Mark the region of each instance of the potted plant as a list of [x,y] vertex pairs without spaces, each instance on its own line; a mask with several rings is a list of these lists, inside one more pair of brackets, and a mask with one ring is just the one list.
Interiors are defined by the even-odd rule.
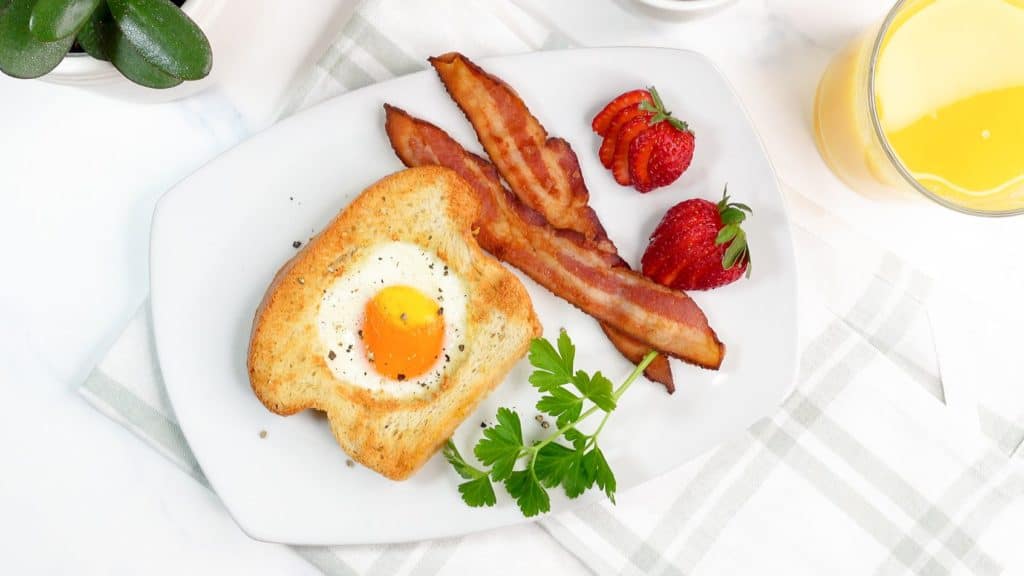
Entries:
[[[59,83],[91,86],[118,85],[120,95],[138,95],[146,89],[166,89],[205,78],[213,66],[210,41],[189,14],[211,0],[159,0],[0,0],[0,71],[17,78],[42,78]],[[170,91],[179,96],[185,92]]]

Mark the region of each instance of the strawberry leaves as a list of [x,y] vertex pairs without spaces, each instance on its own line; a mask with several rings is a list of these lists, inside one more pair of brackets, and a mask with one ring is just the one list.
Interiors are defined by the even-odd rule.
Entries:
[[724,270],[729,270],[738,265],[746,265],[746,276],[749,277],[751,272],[750,256],[748,247],[746,234],[741,225],[752,211],[750,207],[742,203],[730,203],[726,185],[722,199],[717,206],[723,225],[715,239],[715,245],[729,244],[723,255],[722,262]]
[[[443,455],[459,476],[466,480],[457,487],[464,502],[471,507],[492,506],[497,502],[492,482],[501,482],[526,517],[550,511],[550,497],[547,490],[561,486],[568,498],[576,498],[596,485],[614,502],[616,486],[615,476],[598,445],[598,437],[622,395],[657,355],[650,352],[618,388],[598,371],[592,374],[574,368],[575,347],[563,330],[554,344],[544,339],[532,340],[528,359],[535,369],[528,381],[543,394],[535,407],[542,413],[555,418],[558,429],[543,439],[529,443],[525,442],[520,417],[515,411],[502,407],[497,410],[496,424],[485,431],[473,450],[474,455],[487,469],[478,468],[465,460],[451,440],[444,446]],[[593,433],[588,434],[578,429],[578,424],[596,412],[604,412],[603,418]],[[517,469],[518,462],[525,459],[525,468]]]
[[653,126],[664,121],[666,121],[679,131],[688,133],[689,129],[687,123],[674,117],[671,112],[667,110],[656,89],[652,85],[647,89],[651,96],[652,101],[642,101],[639,105],[640,109],[646,112],[653,114],[649,122],[649,126]]

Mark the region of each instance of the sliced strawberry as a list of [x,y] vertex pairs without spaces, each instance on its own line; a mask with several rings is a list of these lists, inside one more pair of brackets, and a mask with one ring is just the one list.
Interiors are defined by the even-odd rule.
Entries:
[[650,114],[642,111],[623,125],[619,130],[615,151],[612,163],[612,170],[615,180],[622,185],[629,185],[632,181],[629,166],[629,152],[631,143],[643,132],[649,129]]
[[651,101],[651,94],[646,90],[641,89],[624,93],[617,97],[604,107],[594,118],[592,122],[592,129],[598,134],[602,136],[607,136],[612,123],[616,115],[621,111],[629,107],[637,107],[642,102],[647,101]]
[[644,131],[631,142],[628,153],[628,163],[630,179],[636,190],[643,193],[648,192],[654,188],[651,181],[649,166],[656,142],[655,135],[664,131],[665,123],[661,123]]
[[640,116],[650,117],[649,113],[642,110],[638,107],[629,107],[619,111],[609,126],[599,151],[599,157],[603,165],[610,170],[613,166],[613,160],[618,144],[621,128],[627,123],[633,119]]
[[694,149],[694,134],[685,129],[681,129],[674,122],[658,122],[635,139],[630,149],[630,175],[637,191],[644,192],[673,183],[688,167],[692,160]]

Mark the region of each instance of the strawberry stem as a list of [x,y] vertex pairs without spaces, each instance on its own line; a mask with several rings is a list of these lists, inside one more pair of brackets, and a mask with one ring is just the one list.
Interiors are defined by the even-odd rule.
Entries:
[[741,225],[745,220],[748,213],[752,214],[752,209],[744,203],[731,203],[726,184],[721,201],[717,205],[723,225],[715,240],[716,245],[728,244],[723,256],[722,265],[725,270],[729,270],[738,265],[747,264],[746,276],[750,276],[750,257],[746,234]]
[[654,86],[647,87],[653,101],[643,101],[640,105],[640,109],[653,115],[649,122],[649,126],[653,126],[664,121],[668,121],[673,127],[680,131],[685,132],[690,131],[687,123],[672,116],[672,112],[667,110],[658,92]]

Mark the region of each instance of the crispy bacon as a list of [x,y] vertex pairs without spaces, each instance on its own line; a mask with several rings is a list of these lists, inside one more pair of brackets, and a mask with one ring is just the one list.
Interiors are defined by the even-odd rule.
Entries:
[[[618,255],[614,244],[608,237],[595,212],[588,204],[589,196],[576,155],[565,140],[549,138],[547,132],[512,88],[502,80],[490,74],[461,54],[449,53],[430,60],[449,93],[469,119],[488,155],[515,195],[521,202],[538,213],[556,228],[576,230],[602,250]],[[634,339],[613,327],[602,325],[602,329],[617,349],[633,363],[638,363],[649,350],[649,344]],[[645,372],[649,379],[663,384],[670,394],[675,388],[671,368],[666,357],[660,354]],[[628,268],[628,264],[620,259],[618,266]]]
[[686,294],[665,288],[622,266],[621,258],[598,248],[579,232],[555,229],[538,213],[528,207],[504,188],[494,167],[484,159],[467,151],[441,129],[427,122],[414,118],[398,108],[386,105],[387,115],[386,129],[394,151],[407,166],[440,165],[452,169],[467,181],[481,203],[477,239],[484,248],[500,259],[513,265],[540,284],[592,316],[632,339],[691,363],[716,370],[724,357],[724,346],[717,338],[699,307]]
[[[651,349],[651,345],[636,339],[616,328],[604,322],[599,322],[600,327],[616,349],[633,364],[639,364],[643,358]],[[645,370],[644,374],[649,380],[663,385],[669,394],[674,393],[675,389],[673,374],[667,356],[659,353]]]
[[530,112],[516,92],[501,79],[489,74],[459,53],[449,53],[429,59],[449,93],[471,122],[483,147],[503,178],[526,205],[544,215],[555,228],[575,230],[588,239],[598,242],[603,249],[615,250],[595,212],[588,206],[589,196],[576,155],[564,139],[550,138],[542,125]]

